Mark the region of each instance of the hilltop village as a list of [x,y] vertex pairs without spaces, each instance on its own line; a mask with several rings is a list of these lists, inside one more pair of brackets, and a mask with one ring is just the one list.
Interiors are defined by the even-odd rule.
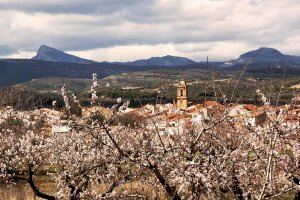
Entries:
[[[92,113],[100,112],[107,118],[109,118],[115,114],[117,115],[124,115],[125,118],[129,118],[133,116],[147,123],[146,129],[154,129],[162,133],[172,134],[175,130],[181,132],[183,129],[188,127],[192,124],[200,124],[206,120],[210,120],[210,116],[214,113],[223,113],[224,118],[230,119],[237,128],[241,128],[245,125],[255,126],[264,124],[267,119],[271,120],[283,112],[285,113],[284,123],[291,125],[297,125],[300,120],[300,95],[294,97],[291,104],[276,107],[266,104],[262,106],[258,106],[251,104],[222,104],[215,101],[205,100],[203,103],[191,105],[188,99],[188,87],[185,81],[181,80],[177,85],[177,100],[172,104],[160,104],[152,105],[148,104],[140,107],[141,108],[130,108],[130,102],[125,102],[129,105],[119,108],[118,113],[116,114],[112,108],[106,108],[99,106],[82,107],[82,124],[89,123],[84,120],[90,118]],[[46,108],[38,109],[31,111],[18,111],[9,106],[7,107],[0,108],[0,124],[4,124],[7,119],[14,118],[14,120],[20,120],[29,126],[38,126],[44,134],[59,133],[65,133],[71,130],[71,123],[69,119],[65,117],[65,113],[61,110],[50,109]]]

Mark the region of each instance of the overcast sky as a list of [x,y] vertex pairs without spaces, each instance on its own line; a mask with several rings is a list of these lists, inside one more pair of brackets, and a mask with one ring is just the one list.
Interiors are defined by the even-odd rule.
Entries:
[[155,56],[171,55],[184,56],[199,61],[204,60],[207,55],[212,60],[226,60],[238,57],[241,53],[264,46],[276,48],[286,54],[300,55],[300,0],[294,0],[0,0],[0,57],[23,58],[29,58],[33,56],[40,45],[44,44],[82,57],[99,61],[128,61]]

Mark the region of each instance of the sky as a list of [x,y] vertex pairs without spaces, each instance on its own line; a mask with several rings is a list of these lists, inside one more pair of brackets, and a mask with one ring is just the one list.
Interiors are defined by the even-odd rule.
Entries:
[[236,58],[243,53],[261,47],[270,47],[275,48],[286,54],[300,55],[300,0],[295,0],[0,0],[0,58],[30,58],[35,55],[40,45],[44,44],[81,57],[98,61],[129,61],[156,56],[170,55],[187,57],[197,61],[204,61],[207,55],[211,60],[218,61]]

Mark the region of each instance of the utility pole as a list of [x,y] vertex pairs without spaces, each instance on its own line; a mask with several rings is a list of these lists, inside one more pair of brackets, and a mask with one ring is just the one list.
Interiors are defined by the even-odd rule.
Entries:
[[206,67],[205,78],[205,96],[203,104],[204,107],[205,105],[205,104],[207,100],[207,88],[208,74],[208,64],[209,66],[208,55],[207,57]]

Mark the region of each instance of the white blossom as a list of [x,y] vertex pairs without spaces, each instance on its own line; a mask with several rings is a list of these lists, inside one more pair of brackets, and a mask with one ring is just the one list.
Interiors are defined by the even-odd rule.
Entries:
[[93,105],[98,98],[96,89],[97,89],[99,85],[98,86],[97,75],[98,74],[94,73],[92,75],[92,82],[91,91],[92,95],[91,98],[91,102]]

